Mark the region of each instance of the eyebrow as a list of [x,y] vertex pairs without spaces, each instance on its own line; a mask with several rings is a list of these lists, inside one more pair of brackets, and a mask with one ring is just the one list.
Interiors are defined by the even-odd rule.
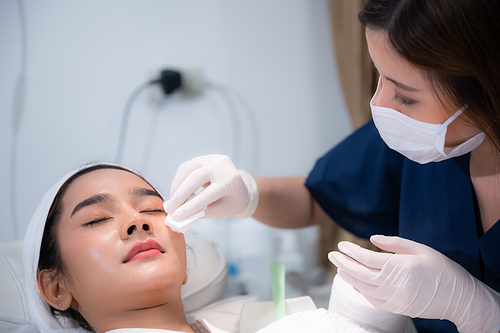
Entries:
[[93,196],[82,201],[76,205],[71,214],[72,217],[77,211],[82,209],[83,208],[88,206],[110,201],[111,197],[109,195],[105,194],[98,194]]
[[163,199],[159,193],[153,190],[145,188],[136,188],[132,190],[132,196],[135,197],[154,196],[155,196],[163,200]]
[[[389,81],[393,83],[396,87],[410,92],[419,92],[421,91],[417,89],[406,85],[399,82],[393,79],[386,76],[385,78]],[[380,73],[374,64],[372,60],[371,62],[371,68],[376,71],[379,75],[381,75]]]
[[[112,200],[108,194],[98,194],[93,196],[82,201],[76,205],[71,214],[72,216],[78,211],[85,207],[97,204],[108,202]],[[131,191],[133,197],[138,197],[155,196],[163,200],[159,193],[153,190],[144,188],[136,188]]]
[[398,88],[405,90],[409,92],[418,92],[421,91],[417,89],[406,85],[399,82],[395,80],[388,77],[386,77],[387,80],[391,82]]

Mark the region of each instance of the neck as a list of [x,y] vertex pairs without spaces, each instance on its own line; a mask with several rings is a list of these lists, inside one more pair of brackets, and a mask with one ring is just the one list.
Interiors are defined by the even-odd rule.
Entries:
[[500,152],[496,149],[494,145],[487,136],[482,143],[475,149],[471,152],[470,167],[471,177],[477,177],[500,176]]
[[193,332],[187,321],[180,298],[178,301],[166,303],[146,308],[133,309],[124,311],[117,313],[104,316],[102,323],[97,323],[92,325],[96,332],[103,333],[113,329],[126,328],[139,328],[160,329],[184,332]]
[[485,137],[485,141],[471,153],[470,166],[470,171],[471,179],[479,206],[479,210],[481,221],[482,233],[486,233],[500,218],[500,154],[489,140]]

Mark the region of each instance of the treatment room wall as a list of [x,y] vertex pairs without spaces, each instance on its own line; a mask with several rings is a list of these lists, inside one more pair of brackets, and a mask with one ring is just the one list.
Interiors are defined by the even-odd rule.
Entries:
[[[120,123],[126,102],[133,90],[162,68],[198,68],[209,85],[195,97],[175,94],[158,102],[156,89],[150,88],[139,94],[132,107],[122,163],[138,170],[155,184],[167,199],[176,168],[184,161],[203,154],[220,153],[232,156],[238,168],[244,169],[256,176],[306,175],[319,157],[352,130],[338,80],[326,0],[247,0],[243,1],[107,0],[43,0],[1,0],[0,5],[0,215],[0,242],[22,238],[29,220],[41,197],[55,181],[68,171],[90,161],[113,161],[117,149]],[[243,274],[262,264],[265,270],[276,255],[280,232],[248,219],[240,221],[199,221],[192,229],[219,244],[231,260],[240,261]],[[307,256],[314,256],[317,228],[298,230],[301,247]],[[261,292],[263,284],[249,285],[250,292]],[[239,119],[241,128],[233,128],[234,113]]]

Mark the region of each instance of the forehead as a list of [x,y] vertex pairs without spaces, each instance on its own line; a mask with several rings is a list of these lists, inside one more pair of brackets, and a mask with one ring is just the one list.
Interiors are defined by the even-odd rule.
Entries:
[[396,51],[390,43],[387,34],[384,30],[373,30],[366,27],[366,38],[369,52],[372,59],[375,64],[379,62],[384,63],[384,59],[390,58],[391,62],[396,62],[395,66],[409,66],[409,63],[400,55]]
[[381,75],[395,79],[406,80],[410,79],[415,82],[424,84],[424,77],[422,71],[418,69],[398,53],[390,43],[386,33],[384,30],[374,30],[367,28],[366,31],[366,36],[369,53],[372,60],[375,66]]
[[78,177],[68,188],[64,197],[64,201],[68,204],[80,200],[80,201],[98,193],[106,193],[114,195],[127,194],[134,188],[142,188],[153,189],[149,184],[138,176],[130,172],[116,169],[99,169]]

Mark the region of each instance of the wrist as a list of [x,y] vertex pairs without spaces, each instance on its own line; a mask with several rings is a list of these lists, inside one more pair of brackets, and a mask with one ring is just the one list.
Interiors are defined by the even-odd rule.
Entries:
[[255,180],[249,173],[243,170],[238,170],[242,179],[243,184],[246,188],[248,192],[248,198],[249,196],[248,202],[246,206],[242,212],[232,216],[239,218],[248,218],[252,216],[256,209],[258,205],[259,197],[259,190]]
[[475,278],[471,276],[471,285],[473,292],[467,305],[461,312],[461,316],[452,320],[457,326],[458,331],[463,333],[476,332],[500,332],[500,294]]

